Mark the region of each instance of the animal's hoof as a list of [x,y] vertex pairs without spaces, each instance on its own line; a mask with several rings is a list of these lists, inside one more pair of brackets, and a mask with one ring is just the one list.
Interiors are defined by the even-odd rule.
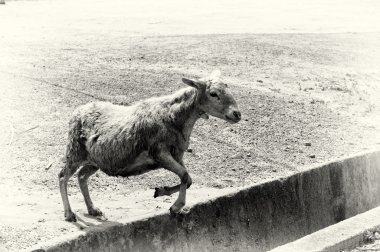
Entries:
[[173,217],[182,217],[190,212],[190,208],[186,207],[182,208],[177,207],[174,205],[168,210],[170,211],[170,215]]
[[73,212],[69,212],[71,213],[65,214],[65,220],[69,222],[75,222],[77,221],[76,216]]
[[103,215],[102,211],[98,208],[94,207],[94,208],[88,210],[89,215],[97,217],[95,216],[103,216]]
[[161,188],[156,187],[155,189],[154,198],[161,196],[160,194],[160,190]]
[[155,189],[154,198],[161,196],[167,195],[171,195],[169,194],[168,193],[168,187],[166,186],[164,187],[158,187],[160,188],[156,187]]
[[190,208],[189,207],[185,207],[180,210],[180,214],[183,214],[184,215],[189,213],[190,212]]

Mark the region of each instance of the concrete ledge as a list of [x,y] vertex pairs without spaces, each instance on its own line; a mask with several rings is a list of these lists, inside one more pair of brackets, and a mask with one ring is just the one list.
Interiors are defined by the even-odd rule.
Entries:
[[343,221],[306,236],[298,240],[276,248],[270,251],[271,252],[329,252],[340,251],[346,249],[351,249],[356,247],[364,240],[364,236],[367,231],[373,231],[380,227],[380,207],[376,208]]
[[266,251],[295,240],[328,226],[380,205],[380,151],[372,151],[341,159],[321,165],[315,166],[303,172],[287,177],[248,187],[236,192],[204,202],[193,205],[190,212],[182,218],[171,218],[166,210],[158,215],[141,217],[133,220],[114,222],[105,222],[101,225],[83,230],[68,237],[63,237],[48,244],[41,244],[29,250],[38,251]]

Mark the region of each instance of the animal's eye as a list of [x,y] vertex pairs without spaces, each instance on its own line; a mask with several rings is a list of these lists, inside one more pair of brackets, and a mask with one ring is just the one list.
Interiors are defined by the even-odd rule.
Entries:
[[218,97],[219,98],[216,92],[210,92],[210,96],[213,97]]

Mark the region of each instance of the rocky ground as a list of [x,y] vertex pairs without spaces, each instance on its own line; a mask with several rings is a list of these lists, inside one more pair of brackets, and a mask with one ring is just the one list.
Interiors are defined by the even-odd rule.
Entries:
[[[295,34],[155,35],[150,34],[133,36],[119,26],[113,28],[112,23],[103,22],[100,26],[111,30],[86,29],[80,26],[32,26],[17,24],[15,29],[1,35],[1,57],[7,60],[0,61],[0,105],[2,113],[0,124],[0,161],[2,172],[0,176],[0,243],[8,250],[16,251],[99,223],[85,215],[85,208],[75,177],[71,180],[69,190],[73,208],[81,218],[77,225],[63,222],[63,211],[58,189],[57,177],[61,164],[59,160],[64,155],[67,133],[67,123],[74,108],[86,102],[104,100],[126,105],[148,97],[166,94],[183,87],[180,81],[182,76],[192,77],[203,76],[215,69],[220,69],[240,106],[243,119],[239,124],[232,125],[218,119],[200,120],[195,126],[190,147],[193,151],[186,154],[185,161],[194,183],[189,192],[189,202],[215,195],[240,187],[292,174],[314,164],[365,150],[380,148],[380,108],[379,104],[380,62],[380,33]],[[160,170],[129,179],[111,178],[99,172],[91,178],[90,188],[94,201],[111,221],[169,208],[176,196],[153,199],[154,187],[178,183],[178,178],[168,172]]]

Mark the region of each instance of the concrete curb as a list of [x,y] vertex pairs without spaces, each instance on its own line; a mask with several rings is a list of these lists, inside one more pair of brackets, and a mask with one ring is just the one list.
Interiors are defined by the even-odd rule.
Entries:
[[98,226],[92,227],[68,236],[40,245],[28,250],[37,251],[266,251],[287,243],[380,205],[380,151],[371,151],[311,167],[305,171],[283,178],[248,187],[238,191],[210,200],[198,203],[191,207],[190,213],[180,218],[170,217],[167,210],[155,215],[140,217],[133,220],[114,222],[105,222]]
[[347,249],[352,249],[358,246],[362,241],[363,243],[367,231],[373,231],[380,227],[380,207],[376,208],[343,221],[306,236],[298,240],[276,248],[269,252],[327,252],[339,251]]

